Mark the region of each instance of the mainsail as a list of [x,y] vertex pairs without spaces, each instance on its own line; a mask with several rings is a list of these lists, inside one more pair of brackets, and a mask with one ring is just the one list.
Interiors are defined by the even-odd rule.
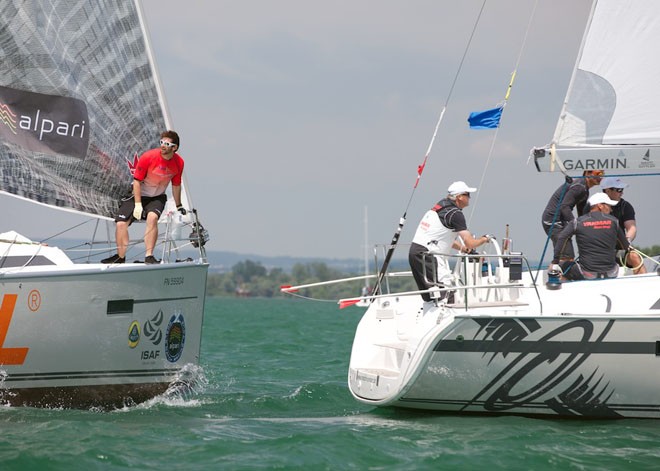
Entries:
[[610,175],[660,172],[660,95],[657,90],[660,79],[660,57],[656,49],[660,43],[660,2],[653,0],[595,0],[563,108],[550,146],[533,150],[536,165],[539,171],[563,171],[574,174],[590,169],[606,169]]
[[119,198],[130,190],[131,176],[129,165],[137,154],[156,146],[159,133],[166,128],[166,118],[138,5],[131,0],[3,0],[0,4],[0,160],[0,191],[47,205],[102,217],[113,217]]

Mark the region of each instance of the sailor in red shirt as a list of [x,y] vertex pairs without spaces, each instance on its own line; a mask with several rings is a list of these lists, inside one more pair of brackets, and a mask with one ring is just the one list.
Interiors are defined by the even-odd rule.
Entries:
[[172,193],[177,209],[183,214],[187,213],[181,202],[181,179],[184,166],[184,162],[180,155],[175,152],[179,147],[179,137],[176,132],[169,130],[161,133],[160,148],[155,148],[145,152],[140,157],[134,172],[133,190],[132,196],[124,200],[115,219],[116,227],[117,254],[102,260],[101,263],[124,263],[129,241],[128,226],[135,220],[147,219],[144,239],[146,249],[144,262],[148,264],[160,263],[153,255],[157,239],[158,231],[157,223],[164,208],[167,200],[166,191],[168,184],[172,182]]

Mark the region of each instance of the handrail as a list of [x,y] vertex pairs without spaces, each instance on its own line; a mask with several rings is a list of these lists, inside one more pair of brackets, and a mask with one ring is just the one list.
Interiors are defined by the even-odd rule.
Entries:
[[[468,309],[472,303],[468,302],[467,291],[472,290],[514,288],[533,288],[538,302],[540,315],[543,313],[543,304],[539,290],[537,280],[532,274],[532,268],[528,259],[521,253],[502,253],[497,242],[493,240],[497,253],[493,254],[485,253],[448,253],[430,254],[443,256],[448,258],[456,279],[464,284],[440,288],[436,286],[428,290],[411,291],[392,293],[389,289],[389,284],[382,294],[376,297],[369,296],[349,298],[340,300],[340,302],[353,302],[366,301],[394,295],[399,296],[407,296],[431,293],[439,293],[453,291],[457,291],[465,294],[461,308]],[[463,273],[467,273],[467,265],[470,259],[495,259],[500,260],[499,267],[504,267],[504,261],[513,257],[521,259],[524,264],[522,272],[526,272],[529,277],[530,283],[505,283],[467,284],[467,279],[460,280],[456,272],[462,265]],[[492,280],[495,275],[489,263],[487,278]],[[376,266],[378,266],[377,259],[377,251],[379,246],[375,246]],[[401,276],[402,273],[394,274],[388,272],[387,276]],[[381,245],[386,250],[388,245]]]
[[[450,261],[450,267],[455,271],[458,267],[463,266],[463,273],[467,273],[467,266],[470,259],[496,259],[501,261],[496,267],[508,268],[510,264],[505,264],[505,260],[513,258],[521,259],[524,263],[521,274],[526,272],[530,282],[523,281],[493,282],[497,273],[489,263],[488,275],[484,277],[480,268],[474,278],[475,282],[468,284],[468,278],[461,279],[455,272],[453,278],[457,281],[456,285],[440,287],[435,285],[431,289],[392,292],[388,281],[390,277],[412,276],[412,271],[386,272],[384,278],[386,282],[378,295],[371,294],[341,299],[337,302],[341,305],[349,305],[363,301],[370,303],[375,300],[394,296],[399,297],[416,296],[427,293],[434,294],[453,291],[466,294],[462,303],[449,306],[468,309],[472,306],[488,303],[481,298],[481,301],[469,300],[467,294],[469,290],[494,290],[514,288],[521,289],[534,289],[541,314],[543,313],[543,305],[537,283],[532,274],[532,268],[527,258],[521,253],[502,253],[497,245],[497,254],[483,253],[468,253],[434,254],[447,257]],[[286,285],[279,287],[282,293],[293,294],[297,291],[302,289],[369,279],[376,279],[379,275],[374,274],[349,277],[304,284],[294,286]],[[494,292],[494,301],[505,306],[508,302],[512,305],[520,304],[517,292]],[[374,248],[375,266],[379,266],[378,261],[378,249],[388,250],[388,244],[375,244]],[[480,285],[475,281],[485,279],[489,280]],[[491,296],[486,294],[486,300]]]

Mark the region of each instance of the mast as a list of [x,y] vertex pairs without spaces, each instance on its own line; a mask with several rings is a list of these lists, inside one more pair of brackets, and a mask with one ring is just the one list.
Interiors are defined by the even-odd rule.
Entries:
[[365,204],[364,211],[364,266],[365,284],[365,288],[369,288],[368,284],[369,268],[369,257],[368,234],[368,208]]

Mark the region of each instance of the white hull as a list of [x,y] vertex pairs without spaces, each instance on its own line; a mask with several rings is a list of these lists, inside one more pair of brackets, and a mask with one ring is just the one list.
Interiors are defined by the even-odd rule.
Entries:
[[[355,398],[366,404],[446,411],[456,413],[545,415],[555,416],[660,418],[660,276],[653,274],[563,284],[561,290],[548,290],[542,281],[538,286],[538,295],[526,273],[520,288],[482,288],[482,298],[488,290],[490,299],[487,303],[474,298],[467,308],[441,304],[424,310],[420,296],[392,296],[378,299],[367,311],[357,328],[349,368],[349,387]],[[495,300],[498,290],[507,290],[515,299],[505,294],[499,302]]]
[[132,264],[118,265],[101,264],[7,268],[0,270],[1,307],[0,312],[0,373],[4,377],[0,383],[0,402],[14,405],[61,407],[115,407],[144,401],[165,391],[178,378],[183,366],[199,362],[205,291],[208,265],[204,263],[186,262],[157,265]]

